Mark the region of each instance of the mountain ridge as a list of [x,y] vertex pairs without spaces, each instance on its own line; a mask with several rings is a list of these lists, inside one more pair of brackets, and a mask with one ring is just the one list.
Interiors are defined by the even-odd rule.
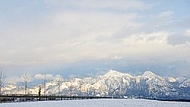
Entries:
[[[27,89],[28,94],[37,94],[39,90],[39,87],[41,87],[41,90],[44,95],[74,95],[81,96],[79,95],[86,96],[84,95],[99,96],[115,96],[122,97],[124,96],[128,98],[161,98],[161,99],[165,98],[172,99],[176,98],[185,99],[190,98],[190,78],[185,78],[182,82],[182,79],[171,77],[162,77],[150,71],[146,71],[141,75],[136,75],[138,76],[127,74],[129,73],[123,73],[115,70],[111,70],[106,73],[97,77],[74,78],[72,78],[68,80],[63,80],[65,79],[58,81],[56,80],[47,82]],[[3,88],[3,93],[6,94],[23,94],[24,92],[24,87],[22,86],[21,85],[19,89],[17,86],[11,85],[13,86],[7,86]]]

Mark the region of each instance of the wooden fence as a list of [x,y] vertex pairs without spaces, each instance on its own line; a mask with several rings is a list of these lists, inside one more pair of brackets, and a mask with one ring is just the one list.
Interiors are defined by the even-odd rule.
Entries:
[[42,95],[44,96],[32,95],[0,95],[0,103],[7,102],[18,102],[33,101],[41,101],[56,100],[73,100],[88,99],[109,99],[114,97],[105,97],[89,96],[73,96],[57,95],[44,95],[46,96]]

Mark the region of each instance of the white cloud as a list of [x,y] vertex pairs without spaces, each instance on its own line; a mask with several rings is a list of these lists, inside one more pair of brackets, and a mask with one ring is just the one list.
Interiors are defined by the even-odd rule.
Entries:
[[120,56],[114,55],[116,56],[111,57],[111,59],[116,60],[122,59],[122,57]]
[[62,76],[60,75],[55,75],[55,76],[52,74],[44,74],[46,75],[41,74],[37,74],[33,77],[36,79],[40,80],[40,79],[53,80],[62,79]]
[[37,74],[33,77],[36,79],[49,79],[47,80],[52,79],[53,79],[53,75],[51,74],[44,74],[46,75],[41,74]]
[[144,2],[137,0],[128,1],[124,0],[118,0],[116,1],[112,0],[108,2],[107,0],[100,0],[102,1],[96,0],[92,1],[84,0],[77,0],[79,1],[71,0],[67,1],[53,0],[49,0],[45,2],[48,4],[53,5],[57,5],[68,6],[77,7],[81,9],[81,8],[84,9],[109,9],[107,8],[112,9],[119,9],[124,10],[122,9],[132,10],[136,9],[138,10],[142,10],[152,7],[149,5],[144,3]]
[[158,14],[158,16],[162,18],[171,18],[174,13],[175,12],[169,11],[165,11]]
[[[109,58],[115,58],[112,56],[118,55],[125,56],[141,57],[143,53],[145,55],[150,55],[152,54],[157,55],[161,51],[166,51],[168,46],[167,41],[168,31],[158,31],[146,32],[146,30],[155,29],[150,26],[145,26],[144,22],[139,22],[135,21],[140,17],[137,13],[126,12],[128,13],[113,13],[105,12],[107,13],[99,12],[87,12],[65,11],[60,11],[52,14],[48,18],[48,23],[39,28],[43,31],[38,31],[38,27],[30,31],[28,28],[21,30],[18,26],[19,31],[16,35],[19,39],[15,38],[20,42],[16,42],[13,40],[12,43],[15,43],[14,48],[8,49],[5,54],[1,53],[2,61],[7,61],[15,63],[19,63],[21,65],[26,64],[30,65],[41,64],[64,63],[69,63],[78,61],[86,59],[95,60],[99,60]],[[136,32],[128,33],[130,30],[123,28],[131,28],[136,29]],[[162,12],[162,15],[166,15],[172,12]],[[121,37],[121,33],[123,37],[118,41],[116,40]],[[29,34],[29,35],[25,37],[25,34]],[[153,24],[160,23],[157,22]],[[31,42],[31,44],[27,44]],[[140,28],[145,27],[142,29]]]
[[[5,37],[0,37],[2,45],[0,47],[5,51],[0,53],[1,62],[5,65],[7,61],[8,62],[14,64],[21,65],[25,65],[46,64],[60,62],[73,62],[78,61],[82,59],[98,59],[107,58],[113,56],[109,49],[110,49],[109,44],[107,39],[112,38],[116,34],[125,26],[134,27],[140,25],[134,21],[139,17],[137,13],[128,12],[122,13],[113,12],[99,11],[92,12],[87,10],[85,11],[77,11],[73,9],[63,10],[59,10],[43,17],[39,25],[33,23],[39,23],[32,18],[32,23],[27,19],[17,23],[12,23],[12,25],[8,27],[10,30],[5,29],[2,34],[7,36]],[[111,1],[110,2],[104,1],[97,1],[93,3],[84,0],[78,1],[50,1],[45,2],[52,4],[56,3],[69,6],[69,5],[76,6],[82,8],[112,8],[116,9],[120,8],[124,9],[128,9],[135,8],[133,9],[145,8],[147,5],[140,1]],[[96,50],[107,51],[102,53]],[[102,49],[98,48],[102,46]],[[108,48],[105,50],[103,49]]]
[[190,30],[186,30],[185,32],[185,36],[186,35],[190,37]]
[[[108,53],[102,54],[97,51],[100,46],[105,45],[102,47],[109,46],[107,42],[106,38],[110,38],[116,34],[124,26],[133,26],[137,23],[133,22],[137,17],[137,13],[116,14],[118,13],[94,13],[86,12],[82,13],[72,12],[66,12],[62,11],[64,12],[53,13],[49,20],[50,22],[46,25],[49,27],[43,27],[42,31],[38,31],[38,26],[36,29],[30,30],[26,27],[26,28],[15,28],[18,32],[14,36],[18,37],[11,41],[7,40],[12,43],[10,44],[15,44],[14,47],[7,48],[5,52],[0,54],[0,57],[2,57],[2,61],[9,61],[14,63],[18,63],[21,65],[25,64],[26,65],[57,62],[71,62],[76,61],[87,58],[88,59],[99,59],[103,58],[110,57],[110,55],[105,55]],[[13,32],[7,35],[12,37]],[[29,34],[26,37],[25,34]],[[104,40],[100,39],[103,38]],[[104,50],[105,51],[108,49]]]
[[175,46],[185,46],[189,47],[190,39],[190,30],[186,30],[184,31],[181,33],[182,32],[176,33],[175,33],[169,36],[168,39],[168,43]]
[[[32,65],[35,66],[52,65],[57,64],[79,62],[82,60],[93,60],[116,59],[121,59],[130,58],[136,60],[136,59],[147,60],[151,57],[159,60],[166,59],[172,55],[173,59],[171,58],[170,62],[174,60],[183,60],[189,57],[183,54],[189,52],[189,48],[180,45],[181,49],[177,46],[173,46],[173,44],[184,44],[184,36],[172,35],[176,33],[175,29],[179,29],[173,23],[172,17],[174,17],[174,12],[169,10],[163,11],[159,9],[159,13],[151,9],[151,6],[143,1],[134,0],[132,1],[121,0],[117,1],[91,1],[81,0],[77,1],[69,0],[64,1],[62,0],[46,0],[47,11],[37,19],[28,17],[23,20],[9,20],[1,25],[0,46],[0,64],[4,66],[7,65],[12,66],[28,66]],[[34,76],[37,79],[43,79],[45,75],[48,79],[56,78],[53,74],[46,75],[38,74]],[[189,29],[182,35],[189,36]],[[145,12],[144,9],[150,9]],[[154,8],[160,7],[158,6]]]

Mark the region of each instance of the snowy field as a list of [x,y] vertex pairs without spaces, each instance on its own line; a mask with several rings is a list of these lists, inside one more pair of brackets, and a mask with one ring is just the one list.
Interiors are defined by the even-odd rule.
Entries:
[[72,100],[54,101],[50,101],[34,102],[30,102],[12,103],[2,103],[1,102],[0,107],[190,107],[190,102],[179,102],[155,101],[151,100],[137,99],[94,99],[90,100]]

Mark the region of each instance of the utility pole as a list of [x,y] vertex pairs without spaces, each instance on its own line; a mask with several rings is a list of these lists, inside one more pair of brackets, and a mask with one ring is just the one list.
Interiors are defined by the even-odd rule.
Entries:
[[80,80],[80,87],[79,88],[80,92],[80,96],[83,96],[82,91],[82,80]]
[[42,91],[45,93],[43,93],[45,97],[46,91],[46,84],[47,80],[46,82],[46,77],[44,77],[43,82],[43,86],[44,90]]
[[0,94],[2,94],[1,91],[2,93],[2,89],[4,84],[5,76],[3,72],[3,69],[1,67],[0,76]]
[[71,99],[72,91],[72,82],[69,78],[70,85],[69,83],[69,95]]
[[122,85],[123,85],[120,81],[119,86],[119,96],[122,97],[122,88],[123,90]]
[[25,95],[27,94],[28,86],[29,78],[27,74],[25,73],[23,77],[24,90],[25,92],[24,91]]
[[60,78],[57,82],[58,86],[58,95],[62,94],[61,93],[61,81]]
[[88,78],[87,85],[88,83],[87,88],[87,96],[90,96],[90,92],[91,84],[91,78]]
[[39,102],[41,100],[40,96],[41,98],[41,86],[39,86],[38,93],[39,100],[38,98]]

